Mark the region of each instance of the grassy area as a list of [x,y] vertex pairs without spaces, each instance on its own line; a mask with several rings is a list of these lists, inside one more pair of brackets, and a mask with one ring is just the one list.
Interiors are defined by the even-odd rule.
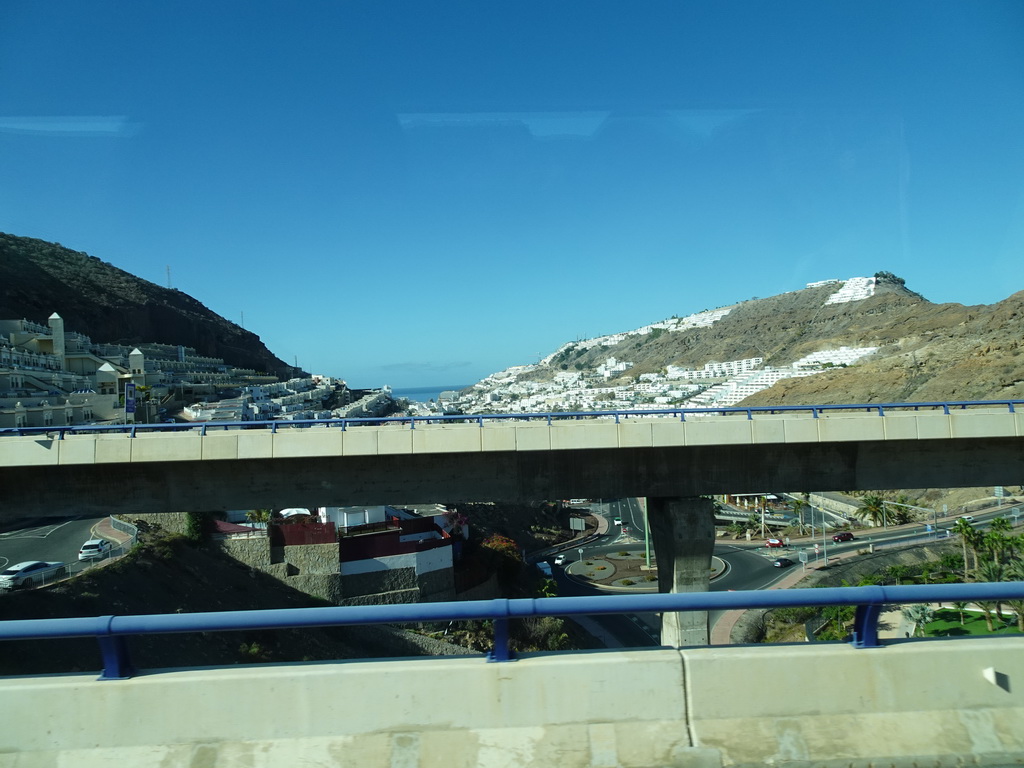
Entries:
[[1004,624],[1000,623],[997,617],[993,613],[993,623],[996,629],[990,634],[983,613],[971,611],[964,611],[964,624],[961,625],[959,612],[952,609],[941,609],[935,612],[936,619],[925,626],[926,635],[933,636],[979,635],[1000,634],[1019,634],[1016,623],[1015,615],[1004,607]]

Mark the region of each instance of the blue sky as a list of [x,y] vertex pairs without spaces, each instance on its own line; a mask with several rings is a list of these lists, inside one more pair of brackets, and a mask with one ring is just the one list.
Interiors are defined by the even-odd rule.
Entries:
[[810,281],[894,272],[933,302],[993,303],[1024,287],[1024,2],[684,2],[215,2],[108,2],[5,0],[0,5],[0,231],[60,242],[161,285],[171,284],[260,336],[275,354],[310,371],[340,376],[356,387],[471,383],[498,369],[535,360],[568,340],[630,329],[668,317],[795,289]]

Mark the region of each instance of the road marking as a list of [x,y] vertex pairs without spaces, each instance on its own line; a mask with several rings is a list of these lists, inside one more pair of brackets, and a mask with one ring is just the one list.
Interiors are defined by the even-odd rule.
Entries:
[[45,526],[8,533],[1,535],[5,538],[10,539],[44,539],[61,528],[80,518],[76,517],[62,523]]

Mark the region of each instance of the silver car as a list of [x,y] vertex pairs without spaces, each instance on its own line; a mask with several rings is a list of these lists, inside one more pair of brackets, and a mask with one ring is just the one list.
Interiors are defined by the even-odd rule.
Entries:
[[11,566],[0,573],[0,589],[13,589],[17,587],[24,587],[53,580],[66,573],[65,564],[61,562],[31,561],[25,561]]
[[85,541],[80,549],[78,556],[79,561],[105,558],[110,553],[111,547],[111,542],[100,538]]

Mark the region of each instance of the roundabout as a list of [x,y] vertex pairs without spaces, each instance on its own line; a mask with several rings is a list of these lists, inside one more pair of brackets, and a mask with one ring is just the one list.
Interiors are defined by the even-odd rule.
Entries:
[[[564,572],[569,578],[597,589],[611,591],[621,591],[658,592],[658,578],[656,566],[647,567],[644,550],[623,549],[615,552],[606,552],[594,557],[584,557],[569,563],[565,567]],[[728,572],[730,566],[722,559],[713,555],[709,577],[712,581]]]

